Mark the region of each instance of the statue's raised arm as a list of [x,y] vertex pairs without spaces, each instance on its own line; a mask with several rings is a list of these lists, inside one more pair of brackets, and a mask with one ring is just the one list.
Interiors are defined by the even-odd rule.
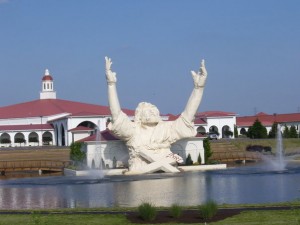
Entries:
[[105,58],[105,68],[106,78],[108,86],[108,98],[110,109],[112,115],[112,119],[115,120],[119,114],[121,110],[117,93],[116,86],[117,79],[116,77],[116,73],[111,70],[112,62],[110,58],[106,57]]
[[192,121],[194,120],[195,114],[196,114],[201,101],[206,81],[207,77],[207,72],[205,66],[205,61],[203,60],[202,59],[200,68],[198,72],[192,71],[191,72],[194,82],[194,88],[192,92],[185,108],[185,109],[182,114],[187,120]]

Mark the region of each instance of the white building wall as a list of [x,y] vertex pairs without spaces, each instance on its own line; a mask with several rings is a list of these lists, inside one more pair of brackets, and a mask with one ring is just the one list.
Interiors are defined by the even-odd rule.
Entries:
[[191,155],[191,159],[195,162],[197,162],[199,154],[200,154],[201,158],[201,164],[204,164],[204,153],[203,142],[203,138],[186,138],[188,139],[183,139],[178,141],[173,144],[172,143],[171,150],[172,152],[181,156],[185,162],[186,159],[189,153]]
[[[129,158],[128,149],[123,141],[104,141],[102,142],[87,142],[83,145],[82,150],[86,152],[87,158],[87,166],[92,169],[93,160],[94,162],[95,168],[100,168],[102,158],[106,167],[113,168],[114,157],[118,166],[123,165],[128,168],[128,160]],[[180,155],[185,161],[189,153],[193,161],[196,162],[200,153],[200,155],[202,160],[201,164],[204,164],[204,157],[203,138],[190,138],[188,139],[184,139],[179,141],[175,143],[170,147],[172,152]]]
[[90,134],[89,132],[75,132],[77,133],[73,133],[73,138],[70,143],[75,142],[82,139],[87,137],[91,135]]
[[211,117],[207,118],[207,129],[209,132],[209,128],[213,126],[216,126],[218,129],[219,134],[219,138],[222,138],[222,129],[224,126],[228,126],[230,129],[230,131],[234,132],[234,126],[236,123],[236,117]]
[[105,165],[104,166],[106,167],[113,168],[113,164],[114,156],[117,161],[117,164],[120,165],[122,164],[127,167],[128,165],[128,158],[129,160],[128,150],[124,143],[125,142],[119,141],[105,141],[103,142],[91,142],[85,143],[83,149],[86,153],[87,157],[87,166],[92,169],[93,160],[94,162],[95,168],[100,168],[101,166],[101,160],[102,158]]

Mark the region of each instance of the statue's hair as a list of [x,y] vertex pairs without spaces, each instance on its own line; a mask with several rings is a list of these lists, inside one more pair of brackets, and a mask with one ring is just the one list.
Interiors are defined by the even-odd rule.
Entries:
[[142,114],[144,110],[151,108],[155,108],[153,109],[157,110],[158,115],[159,119],[161,119],[159,115],[160,115],[158,108],[154,105],[150,103],[144,102],[140,102],[142,103],[139,103],[135,111],[135,117],[134,121],[137,123],[141,123],[142,118]]

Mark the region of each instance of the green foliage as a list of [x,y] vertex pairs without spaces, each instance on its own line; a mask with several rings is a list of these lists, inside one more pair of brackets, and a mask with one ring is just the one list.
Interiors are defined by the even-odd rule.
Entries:
[[39,211],[38,211],[34,211],[31,213],[32,217],[32,221],[34,225],[40,225],[45,223],[42,223],[41,214]]
[[213,218],[213,216],[215,216],[218,210],[218,205],[212,200],[207,201],[205,204],[204,204],[200,206],[199,205],[199,209],[200,213],[204,220],[207,220]]
[[250,125],[247,136],[253,139],[258,139],[267,138],[267,131],[266,126],[265,128],[257,118],[251,127]]
[[86,156],[85,152],[81,151],[81,145],[83,145],[79,142],[73,142],[70,147],[71,151],[70,152],[70,156],[71,160],[75,161],[75,163],[81,163],[85,160]]
[[182,210],[183,210],[182,206],[181,206],[177,204],[172,204],[169,210],[170,216],[172,216],[174,218],[179,218],[182,214]]
[[30,137],[29,140],[29,142],[38,142],[38,138],[36,137]]
[[150,203],[146,202],[142,203],[142,204],[138,206],[138,211],[139,215],[143,220],[148,221],[152,221],[156,218],[157,214],[157,211],[154,205]]
[[278,123],[276,122],[274,122],[268,135],[269,138],[275,138],[277,133],[277,127]]
[[197,160],[198,164],[201,165],[202,159],[200,153],[199,154]]
[[290,131],[288,127],[287,126],[287,125],[284,126],[283,137],[285,138],[289,138],[290,135]]
[[298,136],[296,128],[293,124],[290,129],[290,136],[288,137],[293,138],[298,138]]
[[209,159],[212,155],[213,153],[211,149],[209,139],[207,138],[206,137],[203,141],[204,153],[205,160],[205,164],[209,164]]
[[43,142],[52,142],[52,137],[43,137]]
[[224,133],[225,137],[232,137],[233,136],[233,132],[229,130],[225,130]]
[[24,138],[16,138],[15,141],[15,143],[21,143],[19,144],[24,143],[26,142]]
[[238,130],[236,125],[234,125],[234,137],[237,138],[238,138]]
[[7,144],[11,143],[11,140],[6,138],[2,138],[4,139],[1,139],[1,143],[3,144]]
[[191,156],[189,153],[186,159],[186,163],[184,164],[189,165],[193,165],[193,159],[192,161]]

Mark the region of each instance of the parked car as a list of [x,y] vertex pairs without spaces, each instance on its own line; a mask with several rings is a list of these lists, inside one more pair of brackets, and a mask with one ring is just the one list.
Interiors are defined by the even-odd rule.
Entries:
[[273,149],[269,146],[255,145],[248,145],[246,148],[247,151],[258,152],[271,152],[272,150]]
[[211,140],[217,140],[218,139],[218,135],[215,133],[208,133],[208,138]]

